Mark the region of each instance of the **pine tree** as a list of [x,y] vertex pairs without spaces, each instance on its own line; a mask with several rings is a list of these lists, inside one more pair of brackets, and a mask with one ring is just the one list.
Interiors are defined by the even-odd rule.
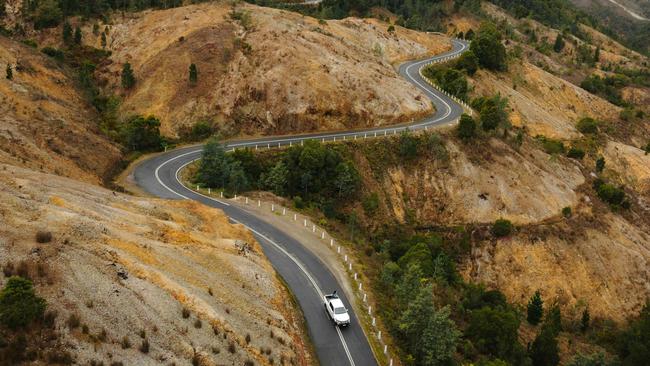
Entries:
[[601,52],[600,46],[597,46],[596,50],[595,50],[593,58],[593,62],[595,63],[599,62],[600,58],[600,50]]
[[460,138],[464,140],[468,140],[472,138],[476,135],[476,122],[472,117],[467,114],[463,114],[460,119],[459,123],[457,127],[457,133]]
[[590,320],[590,314],[588,308],[585,308],[582,314],[581,321],[581,331],[584,332],[589,328]]
[[534,325],[538,325],[543,315],[543,301],[541,297],[541,294],[539,290],[537,290],[532,297],[531,297],[527,306],[527,320],[530,324]]
[[555,41],[554,46],[554,51],[557,53],[561,52],[565,45],[565,42],[562,35],[560,34],[558,34]]
[[190,84],[194,85],[197,83],[198,75],[198,71],[196,66],[193,62],[189,67],[189,80]]
[[13,73],[12,68],[10,64],[7,64],[6,69],[6,79],[11,80],[13,79]]
[[135,85],[136,81],[133,71],[131,67],[130,63],[125,63],[127,64],[124,64],[121,76],[121,84],[124,89],[130,89]]
[[106,33],[102,33],[101,36],[101,44],[102,48],[106,48],[107,42]]
[[539,335],[537,336],[532,344],[530,351],[530,356],[533,366],[555,366],[559,364],[558,346],[555,334],[551,329],[543,328]]
[[74,43],[77,45],[81,45],[82,38],[82,34],[81,30],[79,26],[78,25],[75,29],[74,36]]
[[68,45],[72,42],[73,31],[72,27],[68,21],[67,20],[64,24],[63,29],[63,33],[62,33],[64,44]]
[[596,162],[596,171],[600,173],[601,172],[604,170],[605,164],[605,158],[601,156],[601,157],[598,158]]

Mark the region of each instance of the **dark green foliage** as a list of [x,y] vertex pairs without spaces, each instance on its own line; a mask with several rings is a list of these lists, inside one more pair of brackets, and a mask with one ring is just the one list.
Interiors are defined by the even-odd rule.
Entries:
[[579,131],[584,134],[590,134],[597,133],[598,131],[598,123],[593,118],[585,117],[587,118],[582,118],[577,124],[576,126],[578,130]]
[[601,352],[589,355],[577,354],[573,359],[567,366],[612,366],[616,364],[606,362],[605,355]]
[[394,25],[391,24],[387,29],[387,30],[389,33],[393,33],[395,32],[395,28]]
[[123,67],[121,75],[121,84],[124,89],[130,89],[135,85],[136,81],[133,71],[131,67],[131,64],[127,62]]
[[465,70],[466,73],[471,76],[475,74],[478,69],[479,61],[475,54],[471,51],[467,51],[460,56],[456,62],[455,68],[461,70]]
[[650,301],[647,301],[638,318],[632,321],[628,329],[621,334],[620,340],[618,346],[618,354],[622,361],[622,366],[638,366],[647,365],[648,360],[650,360]]
[[468,40],[473,40],[475,35],[475,31],[474,33],[473,29],[469,29],[466,33],[465,35],[465,39]]
[[223,146],[217,138],[211,138],[204,146],[200,163],[196,178],[197,181],[203,183],[205,186],[215,188],[219,187],[221,188],[225,187],[228,180],[231,160],[226,155]]
[[599,75],[593,74],[583,80],[580,85],[582,88],[594,94],[604,98],[615,105],[624,106],[626,104],[621,95],[620,89],[630,84],[629,80],[626,76],[618,74],[612,76],[600,77]]
[[200,141],[209,137],[214,133],[214,129],[210,123],[206,121],[199,121],[190,127],[182,128],[179,134],[180,134],[181,138],[188,141]]
[[6,79],[9,80],[13,80],[13,71],[11,65],[8,63],[6,67]]
[[577,147],[571,147],[567,153],[567,157],[575,159],[580,160],[585,157],[585,152],[581,149]]
[[46,306],[46,301],[36,295],[31,281],[21,277],[14,276],[9,278],[5,286],[0,293],[0,322],[5,326],[13,329],[29,325],[31,322],[42,317]]
[[484,307],[499,308],[507,308],[507,302],[504,294],[497,290],[492,290],[486,291],[482,284],[477,285],[469,283],[465,285],[465,289],[462,297],[463,299],[463,307],[467,310],[471,310],[480,309]]
[[550,329],[543,328],[534,341],[530,349],[530,356],[533,366],[556,366],[559,362],[558,348],[556,336]]
[[423,72],[424,76],[430,79],[443,89],[461,99],[466,99],[469,88],[465,75],[461,72],[455,69],[450,68],[446,66],[431,66],[424,69]]
[[465,334],[472,342],[479,352],[492,355],[493,356],[517,364],[515,361],[519,360],[523,352],[523,348],[518,341],[518,335],[519,321],[517,315],[513,312],[509,310],[498,308],[484,307],[478,310],[472,310],[470,318],[470,322]]
[[476,122],[472,117],[467,114],[463,114],[460,119],[457,129],[457,133],[460,138],[464,140],[468,140],[472,138],[476,135]]
[[601,172],[604,170],[606,162],[605,161],[604,157],[600,156],[596,161],[596,171],[600,173]]
[[37,29],[49,28],[57,26],[61,21],[63,17],[62,11],[60,9],[56,0],[39,0],[36,8],[33,14],[34,27]]
[[499,237],[503,237],[507,236],[511,234],[513,230],[513,226],[511,222],[509,220],[505,219],[499,219],[495,221],[495,222],[492,226],[491,231],[494,236]]
[[588,329],[590,325],[590,314],[588,308],[585,308],[583,311],[581,318],[580,328],[582,332],[586,332]]
[[198,77],[198,73],[196,65],[193,62],[189,67],[189,80],[190,84],[194,85],[197,83]]
[[553,48],[556,53],[558,53],[562,51],[565,45],[565,43],[564,39],[562,35],[558,33]]
[[398,261],[397,264],[402,268],[408,268],[412,265],[417,265],[422,273],[421,277],[432,277],[434,273],[434,269],[433,256],[428,245],[424,243],[418,243],[410,248]]
[[0,0],[0,17],[3,17],[6,13],[5,6],[6,8],[6,0]]
[[106,33],[102,32],[101,37],[101,45],[103,49],[105,49],[107,45],[107,42]]
[[563,329],[561,311],[559,305],[560,304],[554,303],[548,310],[546,314],[545,320],[543,326],[543,328],[550,330],[554,336],[557,336],[562,329]]
[[572,216],[572,211],[571,207],[567,206],[562,209],[562,215],[566,218],[568,218]]
[[497,94],[490,98],[482,97],[472,100],[471,105],[473,108],[479,111],[482,130],[489,131],[494,130],[501,126],[506,128],[509,126],[508,121],[508,114],[506,109],[508,102],[507,98],[503,98]]
[[379,207],[379,195],[375,192],[374,192],[369,195],[365,196],[362,201],[362,205],[366,215],[371,216],[375,214]]
[[527,306],[527,320],[529,324],[535,325],[539,324],[542,318],[543,314],[543,302],[541,297],[541,293],[538,289],[530,299]]
[[418,155],[418,151],[419,139],[411,134],[407,129],[400,134],[399,143],[399,156],[405,159],[410,160],[414,159]]
[[82,32],[80,27],[78,25],[75,29],[74,36],[74,41],[75,45],[81,45],[82,41]]
[[73,35],[73,29],[71,25],[68,21],[66,21],[63,27],[62,36],[64,44],[69,45],[72,43]]
[[64,61],[64,52],[58,49],[50,47],[46,47],[41,50],[41,52],[51,57],[60,62]]
[[25,39],[27,40],[22,40],[21,42],[26,45],[35,49],[38,48],[38,44],[34,40],[30,39]]
[[120,133],[121,141],[125,146],[134,151],[155,151],[161,149],[163,140],[159,132],[160,122],[157,118],[150,116],[146,117],[140,116],[134,116],[125,122],[121,129]]
[[477,56],[480,66],[495,71],[505,71],[507,68],[506,50],[501,41],[501,36],[494,24],[490,23],[483,23],[471,45],[471,51]]
[[598,197],[605,202],[616,208],[620,207],[625,208],[629,207],[629,203],[626,199],[626,196],[624,190],[611,184],[607,183],[597,180],[594,184]]
[[594,63],[599,62],[600,58],[600,46],[597,46],[594,52],[593,61]]
[[650,153],[650,140],[644,148],[645,153],[646,155]]

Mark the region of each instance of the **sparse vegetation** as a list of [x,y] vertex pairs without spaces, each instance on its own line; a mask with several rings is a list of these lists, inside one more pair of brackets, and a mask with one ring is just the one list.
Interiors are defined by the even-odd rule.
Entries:
[[40,230],[36,232],[36,241],[39,243],[47,243],[51,242],[52,238],[52,234],[50,231]]
[[140,351],[145,354],[148,354],[150,349],[150,345],[148,340],[144,338],[139,348]]
[[499,219],[495,221],[495,222],[492,226],[491,233],[496,237],[503,237],[507,236],[511,234],[514,228],[512,224],[509,220],[505,219]]
[[124,336],[122,339],[120,344],[121,344],[122,349],[127,349],[131,348],[131,344],[130,340],[128,336]]
[[597,133],[598,131],[598,124],[594,119],[587,117],[586,118],[582,118],[577,124],[576,126],[578,130],[579,131],[584,134],[590,134]]
[[183,308],[182,311],[182,316],[185,320],[186,319],[190,317],[190,313],[189,309],[185,308]]
[[43,315],[46,307],[46,303],[44,299],[36,295],[31,281],[22,277],[12,276],[7,281],[4,288],[0,292],[0,323],[9,328],[14,329],[27,326],[35,320],[40,319]]

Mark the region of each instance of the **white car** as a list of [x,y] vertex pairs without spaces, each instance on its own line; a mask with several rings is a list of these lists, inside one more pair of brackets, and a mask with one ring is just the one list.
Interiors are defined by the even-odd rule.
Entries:
[[324,305],[327,313],[331,320],[338,326],[345,327],[350,325],[350,317],[347,309],[344,305],[342,301],[339,297],[336,291],[331,294],[324,296]]

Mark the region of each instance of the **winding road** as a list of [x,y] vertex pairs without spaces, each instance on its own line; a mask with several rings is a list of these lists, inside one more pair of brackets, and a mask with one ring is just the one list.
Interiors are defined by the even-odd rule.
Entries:
[[[343,289],[330,270],[320,259],[291,236],[241,208],[231,205],[227,202],[208,197],[195,192],[182,185],[178,177],[180,170],[200,157],[202,147],[194,146],[172,150],[153,157],[140,163],[134,170],[134,177],[137,184],[151,195],[171,199],[190,199],[223,210],[233,222],[243,224],[254,233],[271,263],[293,292],[305,316],[307,327],[321,365],[325,366],[336,365],[366,366],[377,365],[377,361],[355,314],[350,308],[351,326],[346,329],[334,327],[322,307],[322,295],[336,289]],[[314,138],[324,142],[396,134],[406,129],[413,131],[433,126],[453,123],[463,112],[463,107],[443,93],[430,86],[420,75],[420,69],[429,63],[455,57],[468,49],[468,42],[452,39],[452,49],[448,52],[426,59],[404,63],[399,68],[399,74],[418,87],[430,98],[436,109],[435,114],[416,122],[390,126],[351,131],[329,132],[279,137],[270,137],[225,142],[226,148],[268,148],[294,145]],[[339,292],[345,304],[351,304],[344,293]]]

